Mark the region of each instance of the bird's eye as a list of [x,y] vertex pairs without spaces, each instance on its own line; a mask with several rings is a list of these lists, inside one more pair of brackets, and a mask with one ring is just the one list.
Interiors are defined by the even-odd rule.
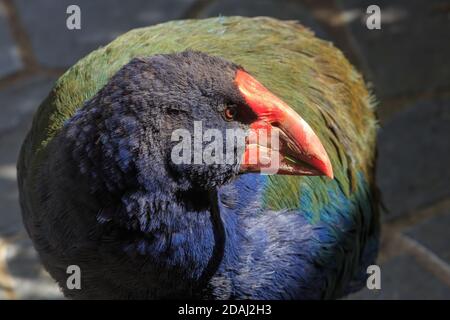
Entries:
[[235,119],[237,112],[235,107],[227,106],[224,110],[224,116],[227,121],[231,121]]

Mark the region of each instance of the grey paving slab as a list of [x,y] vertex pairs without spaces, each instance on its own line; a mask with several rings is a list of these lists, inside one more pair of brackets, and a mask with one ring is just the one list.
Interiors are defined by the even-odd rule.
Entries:
[[[0,288],[0,300],[13,297],[18,299],[61,298],[62,296],[53,280],[48,276],[41,266],[36,253],[26,235],[22,223],[18,197],[16,174],[16,161],[22,141],[30,127],[34,112],[50,90],[55,80],[51,77],[34,77],[7,87],[0,91],[0,219],[0,241],[2,245],[2,250],[7,250],[0,255],[6,261],[1,261],[7,268],[6,272],[13,286],[12,292],[6,292]],[[5,239],[15,238],[18,234],[22,235],[19,239],[11,241]]]
[[11,86],[0,92],[0,201],[0,236],[14,234],[22,229],[22,225],[18,200],[18,195],[16,177],[16,162],[21,144],[31,124],[32,115],[49,91],[54,81],[54,78],[38,77]]
[[2,77],[12,73],[20,69],[22,65],[19,54],[18,49],[12,38],[11,31],[8,25],[3,7],[0,4],[0,77]]
[[8,275],[12,280],[12,287],[15,299],[64,299],[63,295],[55,282],[42,267],[37,254],[32,245],[31,241],[25,236],[20,239],[6,246],[6,263]]
[[[2,262],[7,266],[7,276],[11,279],[12,287],[12,296],[16,299],[60,299],[62,295],[54,282],[42,268],[36,253],[26,235],[22,223],[18,197],[15,163],[22,142],[31,124],[33,111],[29,110],[22,118],[19,124],[0,136],[0,240],[14,238],[19,234],[22,236],[17,240],[7,241],[5,254],[1,255]],[[11,291],[7,295],[0,287],[0,298],[11,298]],[[40,103],[40,97],[35,97],[35,107]],[[48,90],[43,90],[43,96]],[[26,96],[26,92],[22,95]],[[23,100],[27,100],[25,96]]]
[[[91,51],[108,43],[119,35],[131,29],[150,25],[178,18],[187,10],[194,0],[129,0],[125,2],[118,0],[61,0],[57,1],[51,0],[30,1],[26,0],[15,0],[19,12],[20,18],[25,26],[31,40],[33,48],[39,62],[45,66],[58,67],[68,67]],[[81,30],[67,30],[66,21],[69,16],[66,12],[68,5],[78,5],[81,10]]]
[[55,78],[38,76],[39,77],[33,77],[6,87],[0,91],[0,134],[18,125],[24,115],[28,114],[35,111],[41,102],[46,96],[54,84]]
[[311,13],[298,1],[282,0],[248,0],[244,1],[240,0],[229,0],[225,1],[216,1],[202,11],[199,17],[203,18],[222,15],[223,16],[237,15],[253,17],[256,16],[268,16],[286,20],[297,20],[307,27],[314,31],[317,36],[324,39],[328,39],[328,35],[323,30],[318,22],[313,18]]
[[437,100],[418,102],[385,123],[381,130],[378,138],[379,154],[377,177],[385,203],[390,212],[385,218],[391,219],[411,210],[426,206],[450,194],[450,170],[448,169],[450,161],[450,100]]
[[[370,78],[373,82],[378,97],[383,98],[434,89],[450,85],[450,66],[447,61],[450,54],[450,43],[449,39],[450,23],[447,0],[405,0],[401,1],[383,0],[374,1],[370,0],[340,0],[339,2],[347,19],[348,27],[360,56],[366,63],[370,71]],[[368,6],[376,3],[381,8],[381,30],[369,30],[366,26],[365,12]]]
[[404,299],[421,300],[450,299],[450,288],[444,284],[432,274],[418,264],[412,257],[406,255],[402,255],[394,258],[380,266],[381,270],[381,290],[370,290],[366,288],[357,293],[351,295],[347,299],[356,300],[391,300]]
[[440,258],[450,265],[450,210],[444,213],[446,214],[438,215],[415,226],[406,231],[407,235],[413,238],[436,254]]
[[18,127],[4,135],[0,136],[0,237],[13,235],[23,230],[18,194],[16,174],[16,161],[20,148],[22,142],[31,124],[31,114]]

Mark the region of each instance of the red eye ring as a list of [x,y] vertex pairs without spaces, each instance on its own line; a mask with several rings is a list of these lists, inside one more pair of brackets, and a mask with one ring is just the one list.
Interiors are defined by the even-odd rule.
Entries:
[[224,116],[227,121],[233,121],[237,113],[236,108],[234,107],[227,106],[224,110]]

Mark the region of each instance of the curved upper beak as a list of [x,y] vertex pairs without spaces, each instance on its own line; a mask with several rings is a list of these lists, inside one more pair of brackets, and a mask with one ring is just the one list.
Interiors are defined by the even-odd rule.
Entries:
[[257,116],[257,120],[251,124],[249,136],[254,138],[247,140],[240,168],[241,172],[263,172],[266,167],[277,167],[269,173],[297,175],[324,175],[333,179],[333,169],[327,153],[318,137],[306,121],[282,100],[273,94],[255,79],[243,70],[237,70],[235,82],[241,94],[249,106]]

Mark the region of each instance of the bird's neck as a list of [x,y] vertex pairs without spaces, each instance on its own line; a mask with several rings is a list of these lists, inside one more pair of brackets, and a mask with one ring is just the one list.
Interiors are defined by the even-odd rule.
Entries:
[[[79,114],[67,124],[60,138],[64,140],[57,144],[66,146],[74,167],[87,182],[86,191],[96,198],[99,204],[99,209],[96,218],[100,228],[115,229],[121,236],[120,246],[131,257],[145,257],[149,267],[158,270],[174,270],[170,274],[158,276],[162,286],[173,287],[177,281],[182,288],[177,291],[190,293],[200,284],[207,281],[217,269],[223,253],[223,235],[215,191],[198,189],[186,184],[181,184],[173,178],[162,160],[161,155],[150,151],[148,131],[134,117],[111,118],[100,124],[93,122],[96,116],[92,110],[90,114]],[[107,132],[101,130],[105,122],[109,127]],[[145,135],[146,143],[142,143]]]

